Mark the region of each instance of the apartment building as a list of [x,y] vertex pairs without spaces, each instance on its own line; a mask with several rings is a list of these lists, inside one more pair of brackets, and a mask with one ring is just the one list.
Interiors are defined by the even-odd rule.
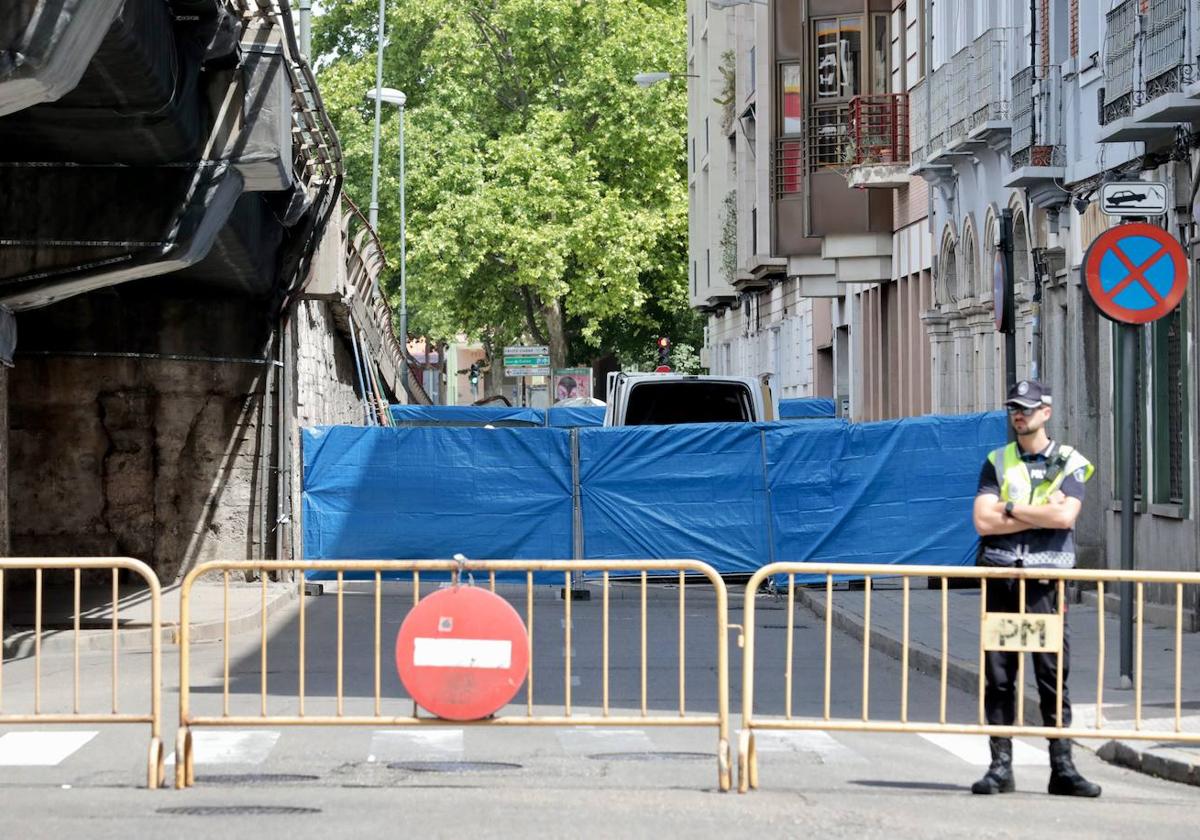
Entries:
[[[1149,220],[1175,234],[1196,260],[1200,141],[1192,127],[1200,118],[1200,0],[910,0],[903,2],[796,0],[697,2],[688,5],[689,25],[694,25],[692,139],[715,118],[720,89],[709,70],[731,49],[736,63],[733,125],[694,167],[692,221],[693,304],[707,312],[706,357],[713,371],[777,374],[783,395],[835,395],[843,413],[857,420],[995,409],[1009,380],[1004,338],[995,328],[994,282],[1002,225],[1011,224],[1016,302],[1016,377],[1037,376],[1055,387],[1054,432],[1087,452],[1099,466],[1079,529],[1083,565],[1116,565],[1119,528],[1114,435],[1127,422],[1136,427],[1136,555],[1143,568],[1199,569],[1194,467],[1197,430],[1196,295],[1190,291],[1173,315],[1141,329],[1137,411],[1130,418],[1115,416],[1115,331],[1086,296],[1079,269],[1090,242],[1116,221],[1098,208],[1099,185],[1112,180],[1162,181],[1169,187],[1169,212]],[[732,257],[719,272],[725,205],[736,207]],[[711,286],[703,255],[714,249]]]

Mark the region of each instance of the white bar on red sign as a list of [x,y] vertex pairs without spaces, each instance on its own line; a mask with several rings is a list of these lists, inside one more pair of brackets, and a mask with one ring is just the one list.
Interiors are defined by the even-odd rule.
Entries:
[[512,642],[507,640],[450,638],[428,638],[416,637],[414,641],[413,664],[419,667],[448,667],[494,669],[506,669],[511,668]]

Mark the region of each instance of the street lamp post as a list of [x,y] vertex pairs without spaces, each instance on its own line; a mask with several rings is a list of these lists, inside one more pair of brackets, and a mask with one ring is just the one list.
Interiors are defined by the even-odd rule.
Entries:
[[[401,340],[407,354],[408,328],[408,321],[406,287],[406,170],[404,122],[404,112],[407,96],[401,91],[391,88],[379,88],[368,91],[367,97],[375,100],[378,109],[382,103],[398,106],[400,229],[400,280],[401,301],[400,312],[400,326]],[[401,366],[401,378],[407,394],[409,385],[409,370],[406,357]],[[377,196],[372,199],[372,225],[374,228],[377,217]]]
[[[372,228],[377,230],[378,214],[378,191],[382,101],[380,97],[375,97],[372,179],[371,184],[371,201],[369,207],[369,221]],[[383,56],[385,41],[385,0],[380,0],[379,5],[377,31],[377,54],[376,83],[375,90],[382,90]],[[369,98],[373,96],[374,91],[368,93]]]

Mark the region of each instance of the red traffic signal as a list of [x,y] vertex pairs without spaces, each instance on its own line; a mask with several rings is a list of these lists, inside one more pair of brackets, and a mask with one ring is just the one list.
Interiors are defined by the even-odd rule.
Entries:
[[670,339],[664,336],[659,338],[657,344],[660,349],[669,349],[670,345]]

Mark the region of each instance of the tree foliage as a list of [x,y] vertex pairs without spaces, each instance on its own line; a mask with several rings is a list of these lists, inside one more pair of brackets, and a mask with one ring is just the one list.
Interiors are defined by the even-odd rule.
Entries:
[[[463,331],[496,347],[526,338],[551,345],[556,365],[611,353],[630,357],[662,333],[699,345],[699,319],[687,306],[686,90],[680,78],[643,90],[631,80],[641,70],[681,70],[685,64],[684,0],[407,0],[389,4],[384,84],[407,93],[408,287],[411,331],[443,340]],[[374,104],[363,97],[375,83],[376,0],[329,2],[313,27],[322,91],[342,137],[348,171],[347,190],[362,207],[369,204]],[[380,188],[380,232],[394,269],[399,259],[398,146],[395,113],[385,105]],[[398,297],[397,270],[386,287]]]

